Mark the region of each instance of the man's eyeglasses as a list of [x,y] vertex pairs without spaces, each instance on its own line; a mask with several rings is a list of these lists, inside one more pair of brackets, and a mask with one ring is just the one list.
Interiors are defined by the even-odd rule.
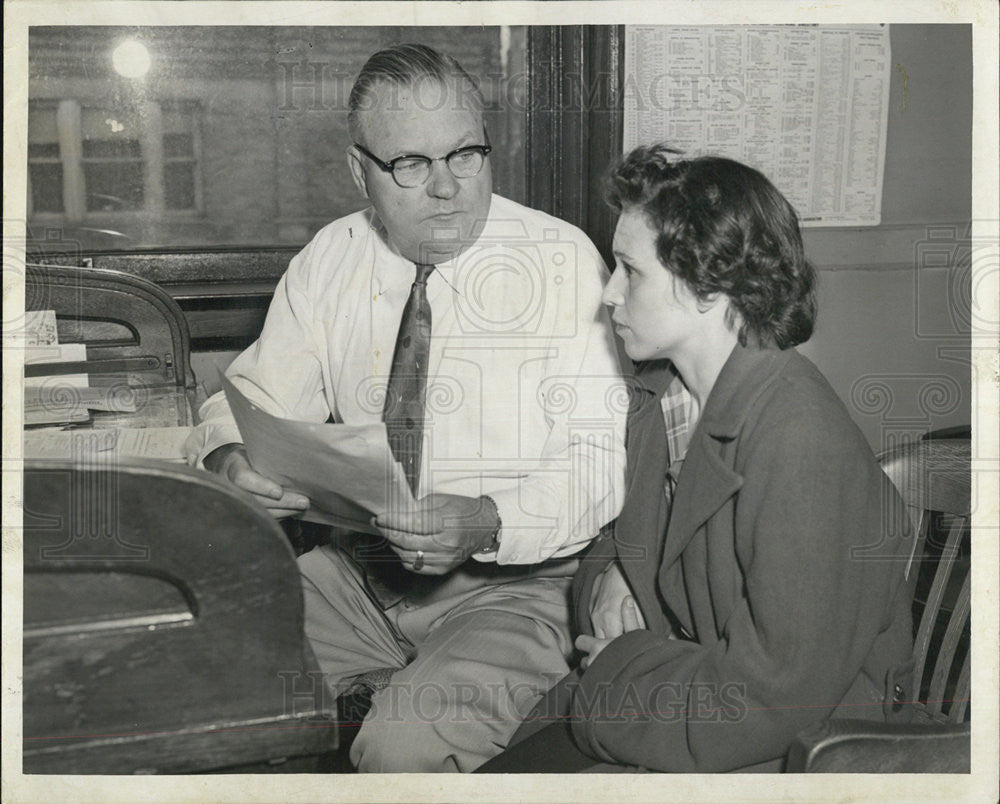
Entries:
[[486,157],[492,150],[488,136],[484,130],[486,144],[466,146],[456,149],[442,157],[433,158],[418,154],[406,154],[387,161],[381,160],[360,144],[354,143],[355,147],[384,171],[391,173],[396,184],[404,188],[413,188],[424,184],[430,176],[432,162],[443,160],[455,178],[470,178],[475,176],[481,171]]

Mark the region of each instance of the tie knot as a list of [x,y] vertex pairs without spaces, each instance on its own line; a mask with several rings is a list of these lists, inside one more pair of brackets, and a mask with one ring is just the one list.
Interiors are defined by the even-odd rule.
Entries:
[[415,284],[425,284],[430,274],[432,273],[436,266],[432,264],[427,264],[415,263],[416,267],[416,273]]

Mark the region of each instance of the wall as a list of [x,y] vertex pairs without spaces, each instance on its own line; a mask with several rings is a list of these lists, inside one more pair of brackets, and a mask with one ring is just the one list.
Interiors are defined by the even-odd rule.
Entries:
[[800,350],[819,364],[876,450],[925,430],[972,422],[969,355],[971,265],[967,245],[971,210],[972,46],[970,25],[895,25],[890,28],[893,68],[881,226],[855,229],[810,229],[805,232],[807,254],[820,271],[819,319],[815,337]]

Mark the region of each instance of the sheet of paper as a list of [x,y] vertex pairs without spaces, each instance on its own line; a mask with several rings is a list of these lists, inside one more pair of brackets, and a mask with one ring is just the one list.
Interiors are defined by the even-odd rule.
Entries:
[[796,209],[804,226],[844,226],[879,225],[880,219],[892,63],[888,25],[750,25],[694,26],[634,25],[626,27],[624,99],[624,147],[626,152],[638,144],[664,141],[689,155],[714,154],[734,158],[760,170],[784,193]]
[[136,413],[136,395],[132,393],[124,393],[120,387],[110,386],[84,387],[68,386],[62,382],[62,377],[45,377],[43,384],[25,388],[24,402],[26,411],[36,409],[47,409],[56,410],[71,406],[87,409],[123,413]]
[[84,460],[113,455],[117,458],[140,457],[184,463],[183,444],[192,428],[186,427],[156,427],[139,429],[67,430],[45,429],[25,432],[24,453],[26,458]]
[[[73,362],[83,362],[87,359],[85,343],[59,344],[29,346],[25,350],[25,364]],[[40,377],[24,378],[24,388],[38,387],[44,384],[53,382],[53,376],[57,377],[59,384],[70,387],[79,388],[86,388],[89,384],[88,374],[69,374],[67,375],[55,375],[48,377]]]
[[89,421],[90,417],[88,409],[84,406],[73,402],[66,404],[61,404],[55,407],[26,403],[24,411],[24,427],[44,425],[77,424]]
[[73,383],[66,383],[63,376],[51,376],[36,379],[40,382],[24,388],[24,422],[26,426],[66,423],[79,423],[90,419],[90,411],[100,411],[112,414],[136,414],[135,394],[122,392],[119,387],[79,387]]
[[58,336],[55,310],[39,310],[37,311],[26,311],[25,316],[25,324],[24,328],[25,338],[25,346],[50,346],[58,344]]
[[275,417],[262,410],[223,377],[221,381],[254,469],[284,487],[302,493],[312,501],[312,508],[303,518],[367,532],[375,532],[369,523],[373,516],[391,510],[411,510],[416,504],[402,470],[391,454],[384,424],[355,425],[303,422]]

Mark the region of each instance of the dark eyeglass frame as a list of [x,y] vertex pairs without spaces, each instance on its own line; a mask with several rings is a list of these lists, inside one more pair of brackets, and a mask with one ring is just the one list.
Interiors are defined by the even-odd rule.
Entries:
[[[457,178],[471,178],[479,174],[486,159],[492,149],[488,134],[484,128],[485,145],[468,145],[455,149],[441,157],[434,158],[421,154],[405,154],[388,161],[381,160],[358,142],[353,143],[356,148],[382,170],[391,174],[397,185],[406,189],[422,186],[430,178],[430,167],[433,162],[444,161],[450,172]],[[421,182],[411,185],[401,183],[395,171],[395,165],[399,162],[406,159],[424,161],[428,168],[428,174]],[[468,152],[479,152],[483,158],[483,162],[475,173],[468,176],[458,176],[451,165],[451,161],[455,156]]]

